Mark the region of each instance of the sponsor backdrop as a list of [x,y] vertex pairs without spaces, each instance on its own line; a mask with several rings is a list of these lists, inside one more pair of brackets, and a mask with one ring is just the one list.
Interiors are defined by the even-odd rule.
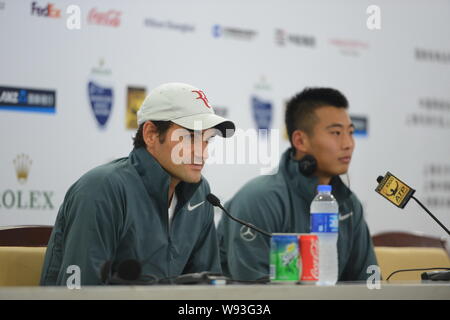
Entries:
[[[450,4],[446,1],[323,1],[294,2],[285,0],[261,1],[34,1],[0,0],[0,191],[0,225],[53,224],[59,207],[69,186],[87,170],[130,152],[136,128],[136,111],[146,94],[157,85],[173,81],[190,83],[204,90],[217,113],[234,119],[240,132],[226,142],[219,138],[215,140],[208,166],[203,170],[214,192],[225,202],[248,180],[269,170],[277,164],[280,154],[289,146],[284,130],[283,116],[287,99],[307,86],[330,86],[341,90],[351,102],[350,112],[356,127],[356,147],[349,175],[343,178],[360,197],[372,233],[390,230],[409,230],[437,236],[446,234],[412,201],[404,210],[398,209],[374,192],[377,176],[389,171],[417,190],[416,194],[445,225],[450,226]],[[258,138],[251,133],[258,128],[262,133]]]

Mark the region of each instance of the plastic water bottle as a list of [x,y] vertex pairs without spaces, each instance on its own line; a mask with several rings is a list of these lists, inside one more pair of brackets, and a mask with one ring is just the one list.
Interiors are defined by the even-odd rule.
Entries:
[[313,200],[311,204],[310,213],[311,213],[310,222],[311,233],[316,234],[319,240],[319,278],[318,285],[332,285],[336,284],[338,275],[338,262],[337,245],[339,222],[338,216],[339,209],[337,201],[331,193],[332,187],[329,185],[319,185],[317,188],[318,193]]

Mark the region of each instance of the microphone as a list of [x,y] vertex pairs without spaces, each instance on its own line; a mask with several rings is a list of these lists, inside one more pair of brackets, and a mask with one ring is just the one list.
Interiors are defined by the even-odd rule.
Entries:
[[112,268],[112,261],[108,260],[102,265],[100,274],[102,283],[106,285],[148,285],[161,284],[165,285],[172,284],[217,284],[226,283],[229,279],[218,273],[214,273],[206,271],[195,273],[184,274],[167,278],[163,278],[159,279],[152,275],[142,275],[142,267],[139,261],[132,259],[122,260],[118,265],[117,272],[111,274]]
[[203,272],[183,274],[177,277],[174,281],[175,284],[183,285],[192,284],[226,284],[230,279],[226,277],[219,273],[212,273],[207,271],[203,271]]
[[117,272],[112,273],[112,262],[109,260],[105,262],[102,266],[101,271],[101,280],[103,284],[120,285],[146,285],[155,284],[159,280],[152,276],[143,276],[146,280],[140,280],[142,271],[142,267],[140,262],[134,259],[128,259],[121,261],[118,265]]
[[128,281],[133,281],[137,280],[141,276],[142,268],[140,263],[136,260],[132,259],[128,259],[121,262],[118,267],[118,271],[117,274],[119,278]]
[[450,270],[446,271],[439,271],[427,272],[423,272],[421,275],[421,279],[424,280],[443,281],[450,281]]
[[376,179],[379,184],[375,190],[379,194],[385,198],[390,202],[396,206],[403,209],[411,198],[415,200],[446,232],[446,233],[450,235],[450,231],[423,205],[418,199],[413,196],[415,190],[410,187],[391,173],[387,172],[385,176],[380,176]]
[[100,276],[102,284],[107,284],[108,279],[109,279],[111,274],[111,270],[112,262],[109,260],[102,265],[100,273]]
[[219,207],[229,218],[243,225],[247,226],[247,227],[256,231],[269,237],[272,237],[272,234],[257,227],[249,223],[234,217],[221,205],[220,201],[214,194],[210,193],[209,193],[205,199],[215,207]]

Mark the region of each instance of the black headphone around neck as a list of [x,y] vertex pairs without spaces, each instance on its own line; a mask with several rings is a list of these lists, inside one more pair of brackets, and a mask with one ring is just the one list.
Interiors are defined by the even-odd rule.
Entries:
[[[314,156],[307,154],[299,160],[299,170],[304,176],[309,177],[317,170],[317,161]],[[347,184],[348,196],[352,193],[350,189],[350,179],[348,173],[346,173],[347,180]]]
[[299,171],[304,175],[308,177],[310,176],[316,171],[317,167],[317,161],[314,156],[307,154],[299,160]]

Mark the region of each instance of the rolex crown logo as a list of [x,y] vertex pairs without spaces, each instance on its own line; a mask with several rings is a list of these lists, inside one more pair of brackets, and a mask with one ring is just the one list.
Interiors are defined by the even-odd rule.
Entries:
[[19,154],[13,161],[16,171],[17,178],[19,182],[19,183],[24,184],[27,180],[32,161],[29,156],[24,154]]

